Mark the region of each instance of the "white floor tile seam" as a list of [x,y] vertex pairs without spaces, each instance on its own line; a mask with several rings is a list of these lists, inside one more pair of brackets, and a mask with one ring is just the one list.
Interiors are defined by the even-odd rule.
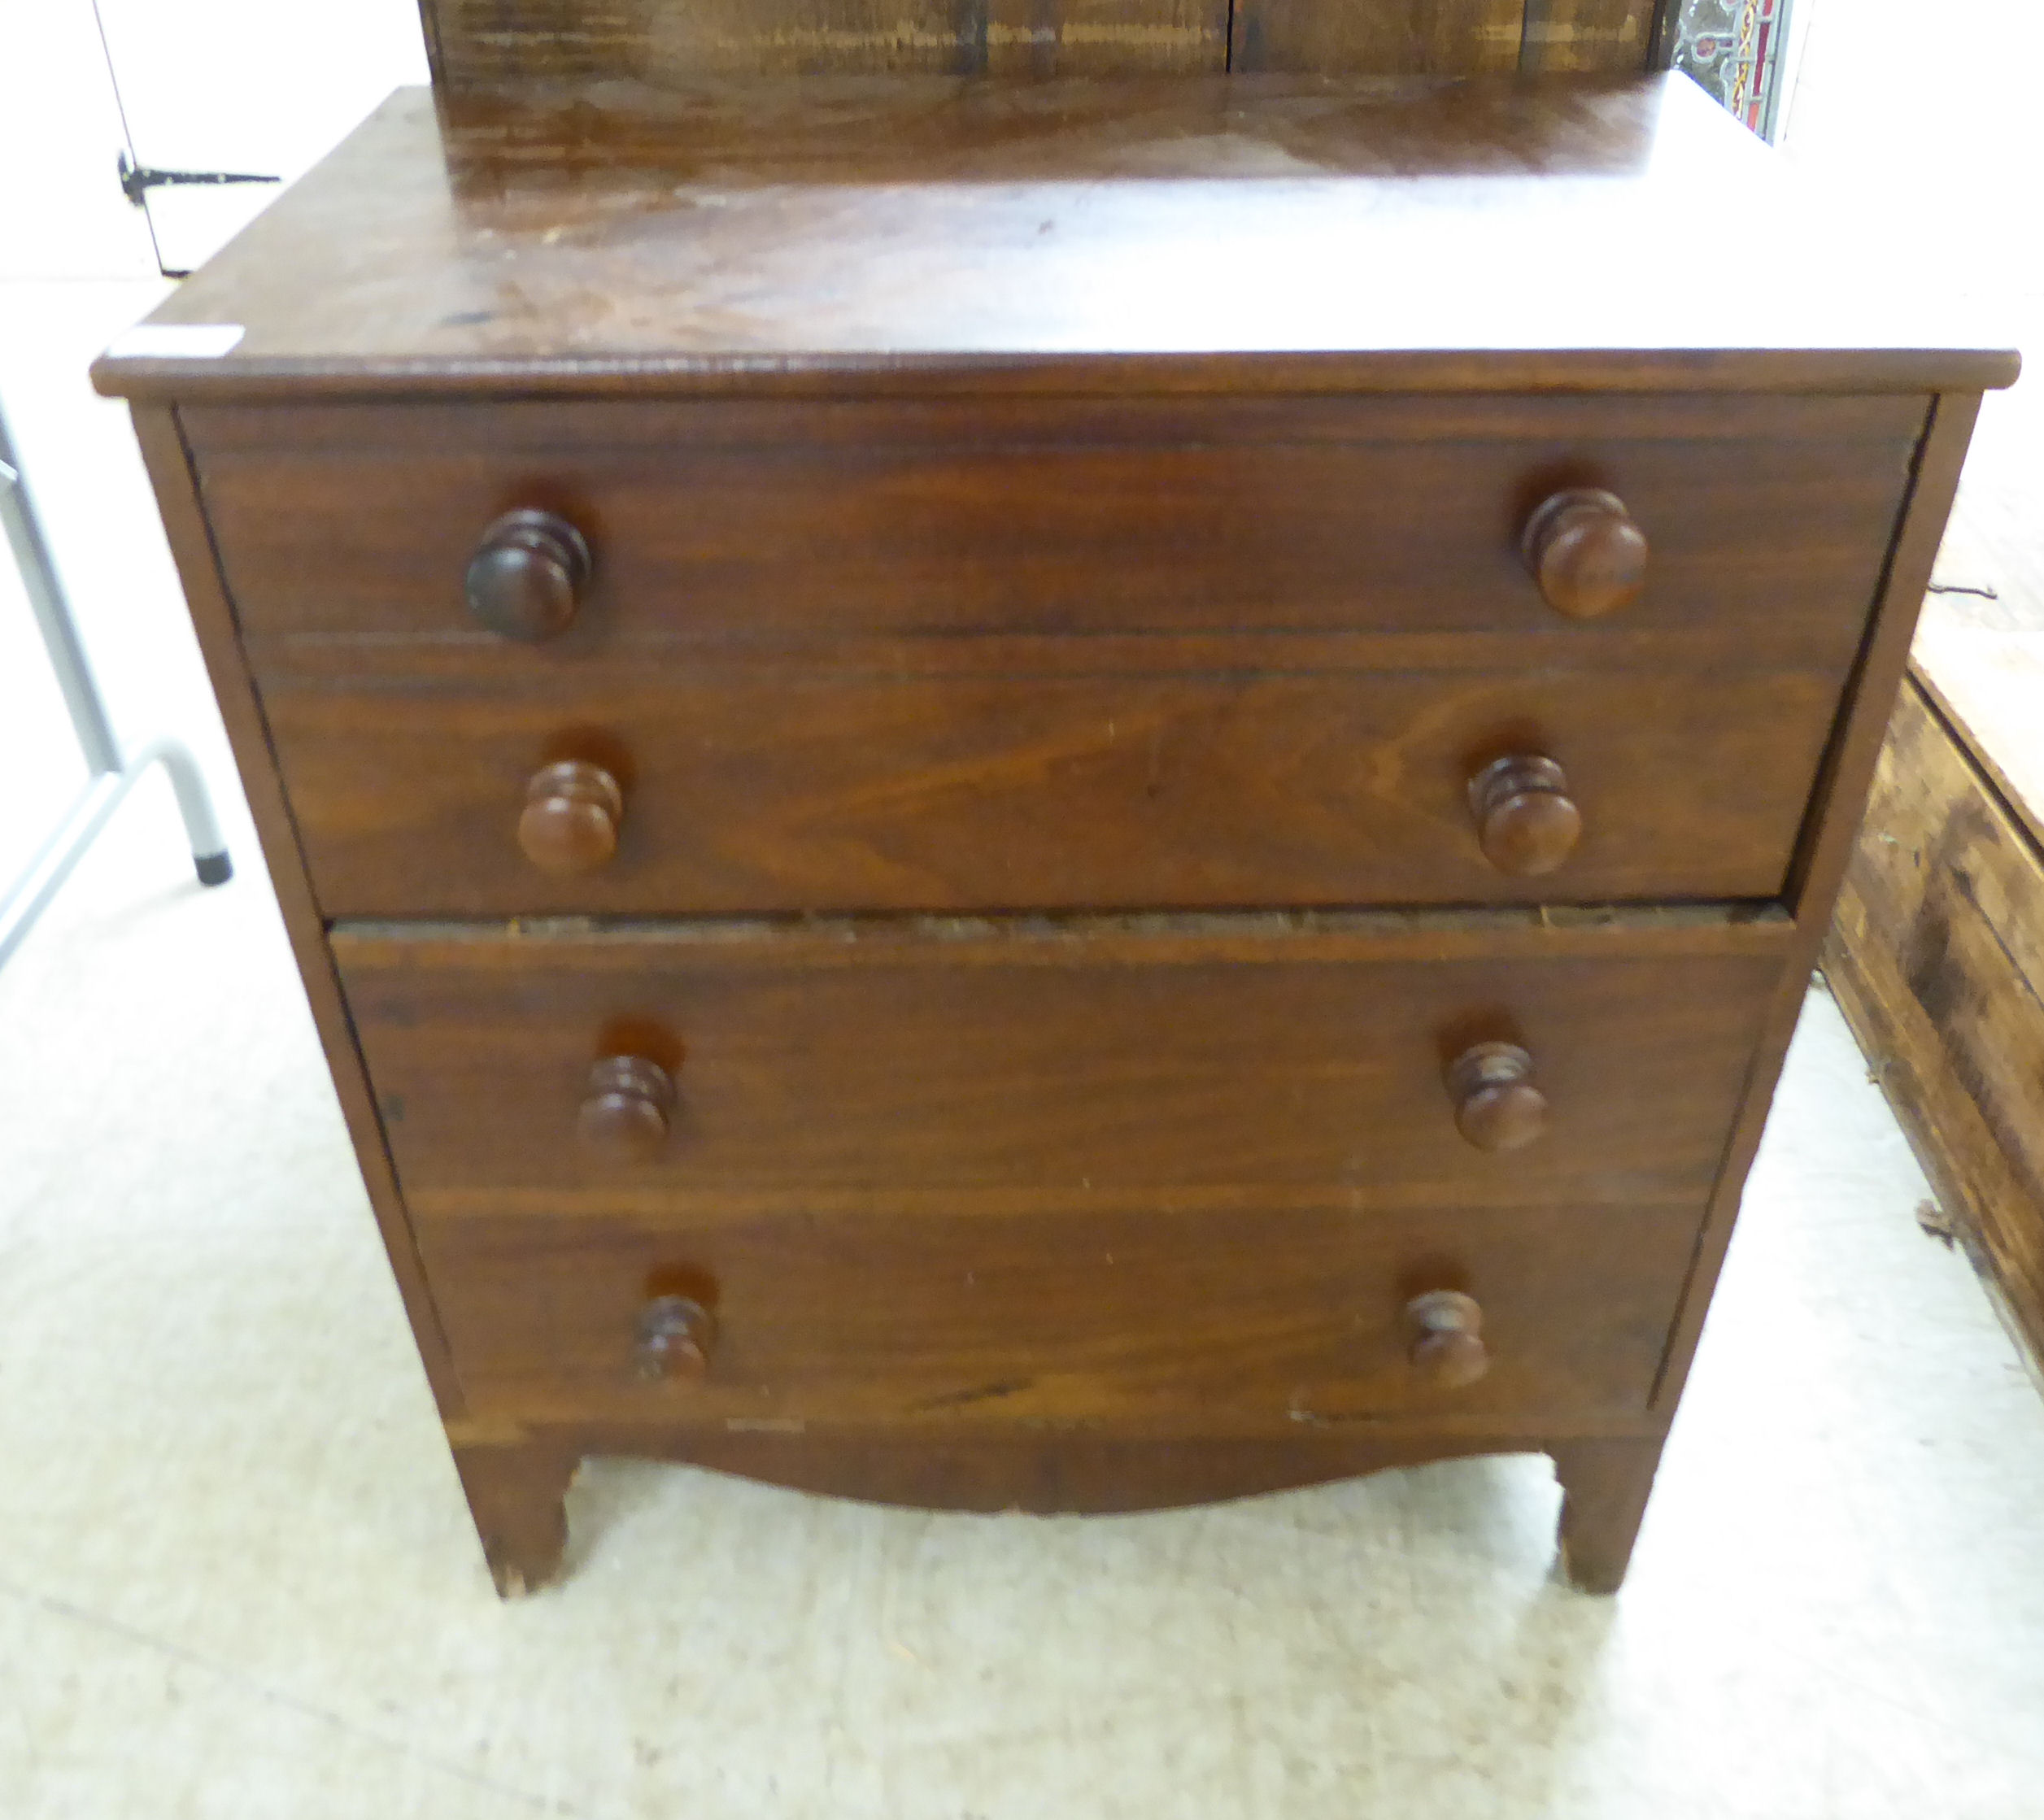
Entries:
[[235,1697],[256,1706],[274,1708],[325,1726],[351,1743],[375,1748],[474,1788],[567,1820],[595,1820],[589,1811],[479,1774],[464,1761],[422,1749],[412,1740],[365,1726],[358,1719],[290,1692],[239,1673],[229,1663],[84,1605],[0,1578],[0,1600],[81,1631],[97,1643],[134,1650],[178,1668],[198,1672]]

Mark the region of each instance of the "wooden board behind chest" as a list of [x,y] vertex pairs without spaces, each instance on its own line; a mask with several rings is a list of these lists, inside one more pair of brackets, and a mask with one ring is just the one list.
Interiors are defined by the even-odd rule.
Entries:
[[920,72],[1041,77],[1266,71],[1380,75],[1640,71],[1656,64],[1662,8],[1653,0],[425,0],[422,8],[436,82],[453,88],[503,84],[675,84],[717,75]]

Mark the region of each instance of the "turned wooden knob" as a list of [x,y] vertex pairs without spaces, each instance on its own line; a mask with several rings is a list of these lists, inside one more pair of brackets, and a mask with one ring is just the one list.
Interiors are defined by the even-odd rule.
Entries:
[[1547,1126],[1548,1101],[1533,1081],[1533,1060],[1527,1051],[1514,1043],[1488,1041],[1466,1049],[1450,1065],[1448,1082],[1460,1134],[1473,1147],[1488,1152],[1506,1152],[1521,1148],[1542,1137]]
[[554,513],[522,508],[503,515],[484,531],[465,573],[465,593],[469,608],[483,625],[502,637],[526,642],[542,641],[562,631],[576,615],[580,592],[591,570],[591,557],[587,542],[573,525]]
[[1648,541],[1620,499],[1607,491],[1578,488],[1555,494],[1537,507],[1526,525],[1521,543],[1525,559],[1546,603],[1556,612],[1575,619],[1594,619],[1626,606],[1637,598],[1645,584]]
[[1515,755],[1496,760],[1469,780],[1468,797],[1484,856],[1497,870],[1511,876],[1530,877],[1548,873],[1560,866],[1575,849],[1581,832],[1581,813],[1568,794],[1566,776],[1555,760],[1536,755]]
[[696,1300],[678,1295],[665,1295],[651,1299],[642,1309],[637,1325],[634,1356],[640,1376],[650,1379],[699,1378],[707,1374],[715,1338],[715,1320],[709,1310]]
[[666,1143],[676,1102],[675,1085],[667,1071],[655,1062],[634,1055],[606,1057],[593,1064],[577,1122],[577,1134],[583,1147],[606,1161],[642,1164],[654,1159]]
[[595,764],[571,760],[547,764],[532,777],[517,828],[517,842],[526,857],[543,871],[556,874],[581,874],[600,869],[614,856],[623,804],[621,789],[611,772]]
[[1490,1361],[1481,1334],[1483,1309],[1471,1296],[1453,1291],[1436,1291],[1416,1296],[1406,1304],[1406,1313],[1410,1338],[1407,1356],[1415,1374],[1433,1386],[1450,1390],[1467,1387],[1485,1375]]

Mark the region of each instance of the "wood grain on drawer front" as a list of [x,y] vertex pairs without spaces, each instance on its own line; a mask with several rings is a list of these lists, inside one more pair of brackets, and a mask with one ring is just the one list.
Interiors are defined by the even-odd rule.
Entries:
[[[1172,1217],[1057,1211],[972,1219],[833,1217],[800,1212],[698,1229],[612,1218],[551,1222],[508,1219],[421,1222],[421,1245],[472,1411],[515,1416],[582,1415],[747,1427],[813,1421],[948,1427],[1065,1422],[1140,1423],[1146,1431],[1259,1432],[1387,1415],[1563,1419],[1638,1414],[1645,1406],[1695,1239],[1695,1211],[1484,1208],[1384,1217],[1276,1206]],[[1407,1300],[1441,1287],[1475,1297],[1491,1368],[1478,1382],[1452,1391],[1424,1382],[1408,1364]],[[679,1284],[715,1304],[708,1371],[700,1380],[646,1382],[634,1370],[634,1333],[647,1299]]]
[[[266,667],[261,685],[269,726],[320,906],[329,917],[1187,907],[1768,898],[1780,890],[1842,681],[1807,672],[1445,673],[1139,672],[922,675],[705,663],[651,672],[614,659],[583,669],[575,694],[490,686],[473,658],[328,650]],[[1489,760],[1514,753],[1557,760],[1583,820],[1580,843],[1558,871],[1516,877],[1485,859],[1467,783]],[[532,864],[516,838],[530,779],[563,756],[601,762],[623,788],[617,851],[594,872],[562,877]]]
[[[416,1215],[524,1210],[550,1219],[625,1208],[686,1220],[747,1208],[1011,1210],[1044,1204],[1157,1210],[1319,1198],[1352,1206],[1699,1202],[1712,1181],[1784,948],[1785,920],[1638,915],[1556,930],[1534,913],[1347,918],[1228,917],[649,926],[581,935],[470,930],[425,936],[343,926],[332,942],[407,1203]],[[1481,1039],[1522,1043],[1550,1107],[1549,1132],[1526,1149],[1491,1155],[1459,1136],[1444,1077],[1451,1058]],[[671,1069],[680,1099],[664,1149],[639,1166],[606,1162],[577,1148],[577,1121],[593,1061],[618,1052],[652,1056]]]
[[[1231,400],[955,405],[428,405],[185,411],[214,532],[242,625],[251,635],[488,640],[464,607],[462,577],[481,532],[507,508],[543,507],[573,520],[595,549],[595,568],[576,624],[554,642],[566,653],[868,634],[1281,629],[1547,633],[1559,662],[1605,635],[1708,630],[1728,636],[1728,650],[1810,646],[1843,663],[1869,607],[1926,408],[1921,398]],[[1645,594],[1608,627],[1564,620],[1544,605],[1519,555],[1520,529],[1541,498],[1584,485],[1620,494],[1653,544]]]

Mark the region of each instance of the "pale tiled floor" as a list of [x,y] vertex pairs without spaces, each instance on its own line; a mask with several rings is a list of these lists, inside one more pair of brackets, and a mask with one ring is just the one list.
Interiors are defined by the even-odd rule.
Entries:
[[[1965,1263],[1916,1226],[1924,1183],[1827,999],[1811,1002],[1629,1583],[1615,1601],[1581,1598],[1552,1578],[1553,1479],[1538,1460],[1463,1463],[1187,1513],[1089,1521],[919,1516],[808,1499],[673,1468],[599,1465],[572,1496],[574,1572],[560,1590],[505,1607],[490,1591],[351,1161],[119,411],[85,397],[83,359],[151,300],[146,281],[0,283],[0,377],[127,731],[176,725],[213,767],[242,875],[221,892],[196,888],[161,784],[137,795],[0,982],[0,1816],[655,1816],[1001,1820],[1023,1816],[1554,1816],[1555,1820],[2029,1820],[2044,1804],[2044,1404]],[[0,867],[63,799],[53,700],[20,657],[17,606],[0,593]]]

